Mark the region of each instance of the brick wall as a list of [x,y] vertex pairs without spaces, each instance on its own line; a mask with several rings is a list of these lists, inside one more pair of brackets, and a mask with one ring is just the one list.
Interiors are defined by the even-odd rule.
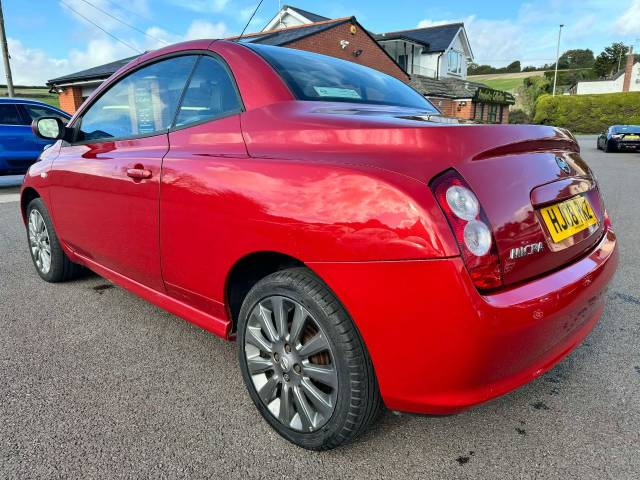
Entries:
[[[359,25],[347,22],[316,34],[301,39],[286,45],[286,47],[309,51],[327,55],[346,60],[376,69],[395,77],[404,82],[409,82],[409,77]],[[346,40],[350,44],[344,49],[340,48],[340,40]],[[359,56],[355,56],[354,51],[363,50]],[[351,26],[355,26],[355,34],[351,33]]]
[[443,115],[448,116],[455,116],[454,112],[453,103],[452,99],[433,97],[427,97],[427,98]]
[[[441,111],[443,115],[464,119],[474,119],[481,120],[485,122],[489,122],[490,105],[485,104],[481,119],[473,117],[476,113],[475,108],[477,108],[477,115],[480,115],[481,109],[480,103],[476,105],[472,100],[454,100],[445,98],[433,97],[427,97],[432,103],[435,106]],[[504,124],[508,123],[509,113],[509,105],[503,105],[502,122]],[[496,117],[497,122],[500,117],[499,105]]]
[[63,92],[59,94],[59,100],[61,109],[71,114],[74,114],[83,102],[82,95],[82,89],[79,87],[63,87]]
[[510,114],[509,106],[507,105],[505,105],[503,109],[503,116],[502,123],[505,124],[509,123],[509,112]]
[[454,102],[455,111],[454,115],[459,118],[469,119],[473,118],[473,102],[470,100],[462,100]]

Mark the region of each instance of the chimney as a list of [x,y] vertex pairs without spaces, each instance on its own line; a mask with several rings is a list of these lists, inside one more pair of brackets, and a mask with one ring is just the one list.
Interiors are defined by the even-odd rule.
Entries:
[[628,53],[627,58],[624,75],[623,86],[623,92],[629,92],[630,88],[631,79],[633,66],[634,62],[633,47],[631,47]]

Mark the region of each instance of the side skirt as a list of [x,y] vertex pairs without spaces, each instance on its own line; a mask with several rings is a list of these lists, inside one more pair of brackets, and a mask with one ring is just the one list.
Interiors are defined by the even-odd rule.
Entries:
[[218,336],[228,340],[232,340],[231,333],[231,322],[227,319],[215,317],[167,295],[163,293],[150,288],[99,264],[94,261],[74,252],[72,255],[74,261],[76,260],[97,274],[105,278],[139,296],[151,303],[169,312]]

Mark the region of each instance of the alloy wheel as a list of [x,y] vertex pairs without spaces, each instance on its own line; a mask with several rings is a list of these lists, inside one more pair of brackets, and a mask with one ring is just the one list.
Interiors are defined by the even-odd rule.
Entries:
[[244,350],[248,370],[254,387],[263,404],[280,423],[296,431],[311,432],[318,430],[331,418],[337,402],[338,378],[333,352],[327,337],[309,311],[296,301],[282,296],[270,296],[257,303],[251,311],[246,326]]
[[36,208],[30,211],[28,226],[28,231],[30,247],[33,258],[37,268],[43,274],[47,274],[51,267],[51,250],[50,237],[44,220],[41,214]]

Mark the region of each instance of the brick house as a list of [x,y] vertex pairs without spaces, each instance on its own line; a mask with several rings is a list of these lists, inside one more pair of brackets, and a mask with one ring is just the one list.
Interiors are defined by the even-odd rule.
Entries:
[[371,34],[359,24],[355,17],[322,20],[316,22],[281,28],[272,29],[245,35],[239,41],[243,43],[255,43],[279,46],[309,51],[323,54],[346,60],[376,69],[394,77],[404,82],[409,82],[409,76],[377,42]]
[[[446,115],[492,123],[508,123],[508,106],[513,103],[513,97],[508,93],[490,89],[484,85],[466,80],[466,64],[474,59],[463,23],[375,35],[369,32],[353,17],[330,19],[286,4],[265,27],[262,31],[245,35],[240,39],[232,38],[244,43],[258,43],[310,51],[339,58],[376,69],[410,84],[429,99]],[[47,83],[51,90],[59,93],[61,109],[74,113],[92,91],[118,69],[136,57],[126,59],[50,80]]]

